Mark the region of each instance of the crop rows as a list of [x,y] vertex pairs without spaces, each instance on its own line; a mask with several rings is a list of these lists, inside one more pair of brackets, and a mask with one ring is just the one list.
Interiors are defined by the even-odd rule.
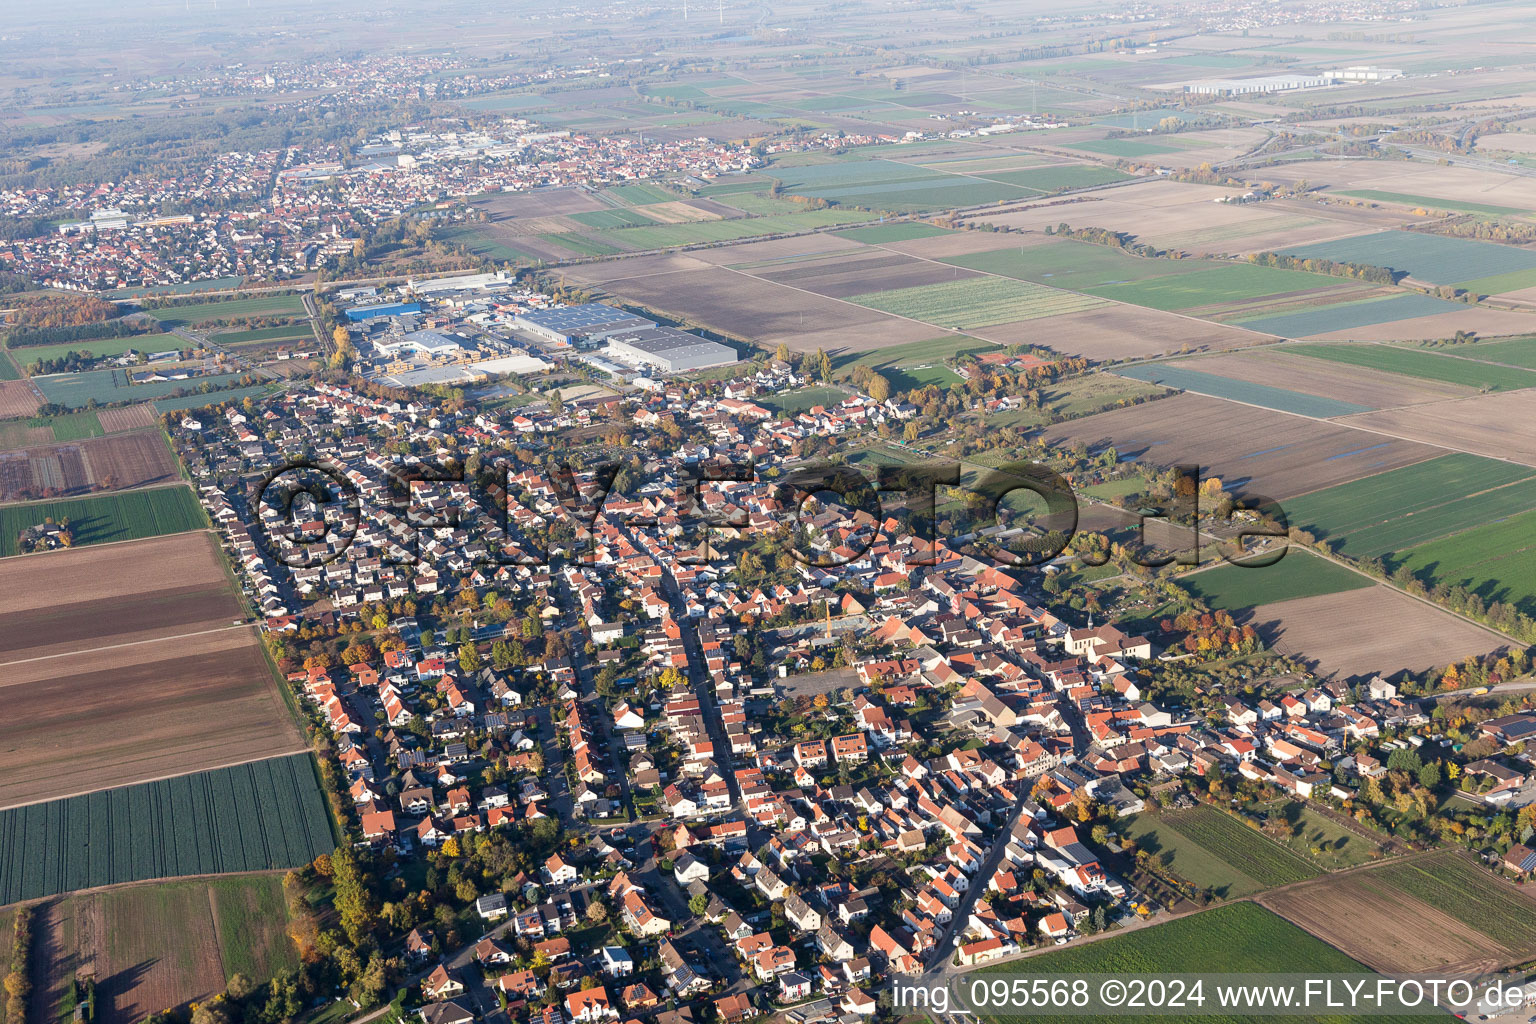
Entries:
[[0,811],[0,905],[87,888],[156,878],[289,868],[301,865],[334,848],[326,805],[309,755],[294,755]]
[[1186,813],[1168,816],[1165,820],[1174,828],[1265,886],[1278,886],[1314,877],[1318,871],[1296,856],[1248,827],[1218,811],[1202,807]]
[[1022,281],[997,278],[980,278],[868,293],[853,297],[852,301],[867,307],[945,327],[966,329],[1059,315],[1106,305],[1105,300]]
[[23,528],[44,523],[50,515],[57,521],[70,520],[76,546],[158,536],[206,528],[207,519],[191,490],[180,485],[116,493],[83,498],[10,505],[0,509],[0,557],[17,554],[17,537]]
[[1514,950],[1529,949],[1536,941],[1536,909],[1525,896],[1454,855],[1449,855],[1412,863],[1393,864],[1370,872],[1365,876],[1373,887],[1379,887],[1389,894],[1394,891],[1405,893],[1454,918]]

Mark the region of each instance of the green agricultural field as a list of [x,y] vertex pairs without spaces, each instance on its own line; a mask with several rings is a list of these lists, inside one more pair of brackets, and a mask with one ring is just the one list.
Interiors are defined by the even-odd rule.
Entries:
[[57,374],[32,378],[33,382],[42,391],[46,401],[72,408],[85,407],[93,401],[102,405],[127,402],[141,402],[165,397],[183,389],[196,389],[205,385],[218,386],[240,378],[243,374],[233,373],[131,385],[126,371],[121,369],[102,369],[69,374]]
[[204,303],[145,310],[147,314],[160,322],[168,330],[208,321],[233,319],[242,317],[287,314],[304,314],[301,295],[264,295],[241,299],[211,301]]
[[1458,282],[1456,286],[1472,293],[1486,296],[1521,290],[1536,286],[1536,269],[1528,269]]
[[558,233],[541,236],[544,240],[555,244],[582,256],[596,256],[611,255],[625,250],[592,237],[574,233]]
[[1536,269],[1536,253],[1497,243],[1404,231],[1388,231],[1307,245],[1285,250],[1286,254],[1387,267],[1432,284],[1451,284],[1518,271]]
[[81,889],[156,878],[283,869],[301,866],[335,847],[329,814],[311,755],[300,754],[0,811],[0,904],[37,899]]
[[605,190],[602,195],[615,199],[628,206],[641,206],[676,201],[680,196],[657,185],[648,183],[637,183],[618,186]]
[[1260,567],[1244,567],[1226,564],[1180,577],[1180,582],[1196,596],[1212,608],[1234,610],[1301,598],[1318,596],[1373,586],[1371,579],[1349,569],[1298,548],[1292,548],[1276,563]]
[[61,358],[70,352],[83,352],[95,357],[118,356],[131,350],[143,352],[160,351],[181,347],[187,344],[184,340],[174,335],[160,334],[145,334],[111,339],[95,339],[48,345],[30,346],[11,353],[24,367],[40,360]]
[[1192,273],[1164,276],[1127,284],[1111,284],[1085,289],[1103,297],[1160,310],[1171,311],[1324,288],[1339,287],[1341,280],[1323,275],[1248,264],[1232,264],[1223,266],[1209,266]]
[[1199,260],[1178,260],[1136,257],[1119,248],[1067,239],[1059,239],[1046,244],[1009,248],[945,258],[941,262],[970,269],[1067,289],[1084,291],[1099,287],[1119,285],[1167,276],[1189,274],[1210,268],[1213,264]]
[[307,322],[294,325],[236,331],[222,332],[211,336],[212,340],[220,345],[235,346],[275,341],[298,340],[314,340],[314,333]]
[[633,249],[644,250],[691,244],[725,241],[764,235],[800,232],[847,223],[854,223],[875,219],[878,215],[868,211],[827,209],[807,212],[728,220],[704,221],[647,227],[623,228],[603,232],[603,238]]
[[875,309],[945,327],[961,330],[1053,316],[1095,308],[1105,304],[1102,300],[1031,283],[987,276],[853,296],[850,301]]
[[1508,364],[1536,370],[1536,337],[1523,337],[1476,342],[1468,345],[1454,347],[1454,352],[1467,358],[1478,359],[1491,362]]
[[[102,436],[105,432],[94,410],[52,416],[40,416],[19,420],[0,421],[0,449],[19,448],[41,443],[72,441]],[[48,436],[32,437],[34,430],[48,430]]]
[[203,292],[232,290],[239,287],[244,279],[238,276],[232,276],[217,279],[191,282],[177,285],[162,285],[145,288],[141,287],[122,288],[106,293],[106,297],[113,299],[139,298],[155,296],[187,295]]
[[1362,875],[1367,884],[1406,893],[1474,929],[1513,949],[1524,949],[1536,944],[1536,917],[1529,900],[1483,870],[1451,852],[1430,859],[1386,865]]
[[718,201],[752,216],[768,216],[795,213],[805,211],[805,204],[786,198],[775,196],[762,191],[750,191],[732,195]]
[[[1377,299],[1323,303],[1309,309],[1232,321],[1243,328],[1284,337],[1299,338],[1408,319],[1466,311],[1467,305],[1418,293],[1405,293]],[[1448,323],[1446,329],[1446,335],[1454,333],[1455,323]]]
[[873,245],[892,242],[905,241],[952,233],[946,229],[920,222],[899,222],[854,229],[846,231],[834,232],[838,237]]
[[[1045,977],[1102,974],[1122,976],[1222,972],[1264,974],[1371,974],[1368,968],[1255,903],[1239,901],[1161,924],[1040,954],[1020,963],[1002,963],[985,967],[961,980],[960,985],[969,996],[973,979],[982,982],[991,974]],[[1186,1024],[1241,1024],[1256,1019],[1238,1014],[1222,1015],[1212,1012],[1214,996],[1207,985],[1206,1002],[1199,1013],[1137,1016],[1120,1012],[1103,1015],[981,1015],[986,1022],[1027,1020],[1047,1024]],[[1405,1016],[1262,1017],[1277,1024],[1314,1024],[1323,1019],[1332,1024],[1403,1024],[1424,1018]]]
[[205,528],[210,524],[191,490],[182,486],[169,486],[106,494],[83,498],[23,503],[0,506],[0,557],[16,555],[18,534],[26,527],[43,524],[50,516],[57,522],[69,518],[74,534],[75,546],[136,539]]
[[1381,557],[1536,507],[1536,471],[1524,466],[1464,453],[1454,453],[1290,499],[1284,505],[1290,523],[1336,545],[1341,553],[1357,558]]
[[11,353],[0,347],[0,381],[10,381],[22,379],[23,375],[20,370],[17,362],[13,361]]
[[1258,831],[1232,816],[1208,806],[1203,805],[1193,809],[1164,815],[1164,820],[1175,829],[1237,868],[1266,888],[1288,884],[1316,876],[1319,870]]
[[841,371],[858,364],[864,364],[882,372],[890,368],[946,361],[962,354],[976,354],[999,351],[1000,347],[994,343],[962,335],[948,335],[922,341],[890,346],[867,352],[846,354],[832,357],[834,367]]
[[1237,898],[1253,894],[1265,888],[1262,884],[1173,826],[1167,815],[1143,813],[1117,823],[1117,827],[1135,841],[1138,849],[1146,851],[1171,874],[1202,888],[1207,888],[1221,898]]
[[1364,189],[1343,191],[1338,194],[1350,197],[1408,205],[1429,209],[1451,210],[1500,215],[1521,215],[1531,212],[1527,209],[1478,203],[1385,191]]
[[1369,343],[1341,343],[1337,344],[1311,344],[1291,346],[1286,350],[1293,353],[1355,366],[1361,366],[1418,378],[1495,391],[1520,389],[1536,386],[1536,371],[1498,366],[1428,350]]
[[1032,197],[1033,192],[1013,185],[976,177],[948,176],[945,180],[894,182],[865,187],[817,190],[813,195],[846,206],[857,206],[897,213],[918,213],[951,208],[976,206]]
[[569,215],[570,219],[591,228],[598,229],[651,225],[657,223],[655,219],[635,209],[625,208],[578,213]]
[[881,159],[863,159],[799,166],[774,165],[767,172],[779,180],[785,193],[804,195],[819,195],[822,190],[849,188],[853,189],[866,188],[882,184],[923,181],[934,182],[943,181],[950,176],[923,167]]
[[1066,144],[1065,148],[1117,157],[1132,158],[1155,155],[1175,151],[1183,148],[1165,140],[1157,141],[1130,139],[1104,139],[1100,140]]
[[1071,189],[1084,188],[1127,180],[1130,176],[1110,168],[1094,165],[1053,165],[1043,167],[1012,171],[989,173],[986,177],[994,180],[1044,193],[1056,192]]
[[1369,411],[1372,407],[1202,372],[1183,365],[1171,365],[1163,363],[1147,363],[1117,368],[1113,372],[1121,376],[1159,384],[1168,387],[1301,415],[1322,418]]
[[1437,539],[1397,553],[1393,560],[1426,581],[1465,586],[1488,604],[1499,602],[1513,605],[1529,616],[1536,614],[1536,512],[1526,512],[1497,522],[1490,523]]
[[251,978],[265,978],[299,966],[297,952],[286,932],[288,918],[287,903],[280,875],[266,875],[224,879],[207,883],[210,892],[220,940],[220,954],[227,975],[243,974]]

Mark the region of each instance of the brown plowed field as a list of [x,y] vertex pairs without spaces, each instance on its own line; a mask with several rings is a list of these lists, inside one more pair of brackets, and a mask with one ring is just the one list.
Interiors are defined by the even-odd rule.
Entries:
[[807,290],[833,298],[846,298],[871,292],[928,285],[983,276],[973,271],[877,250],[866,253],[751,270],[752,275],[770,282]]
[[1252,624],[1276,651],[1308,661],[1319,675],[1343,678],[1366,677],[1378,673],[1388,676],[1402,670],[1423,671],[1474,655],[1486,653],[1511,643],[1498,635],[1382,584],[1366,588],[1257,606],[1245,622]]
[[0,565],[0,706],[5,707],[6,728],[0,740],[0,807],[52,798],[300,750],[303,745],[251,627],[230,627],[242,612],[209,533],[188,534],[11,559]]
[[1528,961],[1536,952],[1536,901],[1521,889],[1493,876],[1466,856],[1450,849],[1394,860],[1292,886],[1256,897],[1256,901],[1377,971],[1388,974],[1442,973],[1462,976],[1485,973]]
[[1439,448],[1189,393],[1142,405],[1115,410],[1050,427],[1045,435],[1051,444],[1070,444],[1080,440],[1093,449],[1106,445],[1115,445],[1119,456],[1157,465],[1200,464],[1204,475],[1220,477],[1228,488],[1265,495],[1280,500],[1414,463],[1444,453]]
[[1261,344],[1273,339],[1268,335],[1136,306],[1118,303],[1044,319],[978,328],[968,333],[1002,344],[1043,345],[1063,353],[1099,360],[1117,360],[1139,358],[1185,351],[1230,350]]
[[138,405],[99,410],[97,417],[104,431],[110,433],[153,426],[156,421],[157,414],[152,404],[145,403]]
[[1354,424],[1402,437],[1418,439],[1463,451],[1536,466],[1536,388],[1492,394],[1481,394],[1462,399],[1453,399],[1401,409],[1361,413],[1337,419],[1341,424]]
[[40,401],[29,382],[24,380],[0,381],[0,418],[30,416],[35,414],[40,405]]
[[142,431],[47,446],[0,452],[0,502],[20,501],[134,487],[176,480],[178,473],[176,461],[160,432]]

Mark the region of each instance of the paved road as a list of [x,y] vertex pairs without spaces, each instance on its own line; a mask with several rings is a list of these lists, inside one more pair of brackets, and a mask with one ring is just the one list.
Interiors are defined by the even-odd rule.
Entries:
[[1023,811],[1024,803],[1020,802],[1010,813],[1001,830],[995,837],[984,861],[957,905],[951,922],[941,935],[936,946],[930,955],[927,969],[922,977],[925,984],[942,983],[950,970],[950,961],[954,952],[953,943],[956,936],[962,934],[975,902],[986,889],[988,882],[998,869],[1014,829]]

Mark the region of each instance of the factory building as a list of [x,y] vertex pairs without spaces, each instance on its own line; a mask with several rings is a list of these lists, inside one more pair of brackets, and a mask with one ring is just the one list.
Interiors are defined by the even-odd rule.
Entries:
[[1186,93],[1213,95],[1239,95],[1277,92],[1320,87],[1328,84],[1332,81],[1323,75],[1309,75],[1292,74],[1265,76],[1242,79],[1207,79],[1184,83],[1183,88]]
[[1380,68],[1372,66],[1354,66],[1346,68],[1325,72],[1325,75],[1336,81],[1351,82],[1370,82],[1391,80],[1402,77],[1404,73],[1401,69]]
[[427,358],[439,358],[453,355],[459,352],[461,345],[458,339],[443,332],[434,330],[417,330],[409,333],[373,340],[374,347],[382,356],[397,357],[406,350]]
[[422,312],[422,306],[418,303],[392,303],[388,304],[371,305],[352,308],[346,311],[347,320],[355,323],[382,316],[399,316]]
[[513,326],[526,331],[540,339],[556,345],[572,344],[584,347],[595,345],[613,335],[655,327],[655,322],[602,303],[588,303],[580,305],[533,311],[521,314],[513,319]]
[[417,296],[438,295],[456,292],[495,288],[509,284],[504,273],[498,272],[452,277],[420,280],[412,278],[408,282],[408,289]]
[[607,337],[606,354],[626,364],[638,367],[652,367],[664,373],[679,373],[733,364],[739,361],[734,349],[673,328],[654,326]]

